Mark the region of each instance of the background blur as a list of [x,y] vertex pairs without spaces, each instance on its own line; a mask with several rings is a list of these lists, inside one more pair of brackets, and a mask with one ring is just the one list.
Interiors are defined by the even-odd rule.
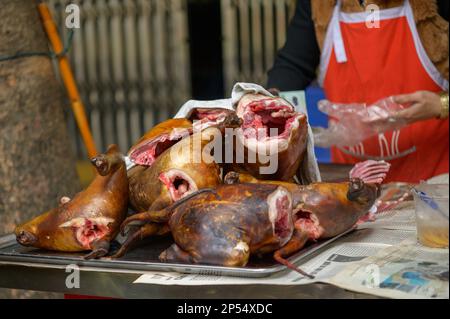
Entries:
[[[232,85],[237,81],[247,81],[265,85],[267,71],[272,65],[277,50],[284,44],[287,26],[295,8],[296,0],[47,0],[62,37],[66,41],[69,30],[64,27],[66,5],[73,3],[79,5],[81,12],[81,28],[75,30],[69,56],[86,108],[97,148],[104,151],[109,143],[117,143],[124,152],[146,131],[156,123],[172,116],[187,99],[209,99],[222,98],[230,94]],[[66,116],[74,149],[79,159],[85,159],[86,155],[71,110],[67,107]]]

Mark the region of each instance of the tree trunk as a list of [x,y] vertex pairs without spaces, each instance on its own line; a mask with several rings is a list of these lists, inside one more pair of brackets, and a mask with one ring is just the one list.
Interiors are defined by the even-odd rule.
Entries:
[[[75,160],[66,127],[63,111],[63,107],[69,107],[63,87],[57,80],[49,57],[33,56],[0,62],[0,234],[10,233],[17,224],[28,220],[57,205],[57,199],[64,195],[72,196],[80,189],[75,167]],[[39,52],[48,51],[48,42],[41,23],[35,1],[29,0],[7,0],[0,3],[0,56],[6,56],[19,52]]]

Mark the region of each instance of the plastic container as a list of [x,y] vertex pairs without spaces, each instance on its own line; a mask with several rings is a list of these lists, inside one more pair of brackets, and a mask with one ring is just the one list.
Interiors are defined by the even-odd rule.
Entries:
[[413,189],[412,193],[413,193],[415,204],[417,235],[419,243],[427,247],[440,248],[445,248],[449,246],[449,184],[429,184],[422,182],[420,185]]

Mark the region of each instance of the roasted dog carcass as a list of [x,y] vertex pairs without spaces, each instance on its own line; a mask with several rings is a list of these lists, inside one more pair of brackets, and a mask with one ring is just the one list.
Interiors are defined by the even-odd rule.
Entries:
[[211,264],[227,266],[245,266],[250,256],[272,253],[275,260],[303,274],[298,268],[288,262],[285,258],[301,249],[307,241],[333,237],[353,227],[359,218],[365,214],[374,203],[378,193],[378,187],[373,184],[366,184],[358,178],[346,183],[320,184],[305,186],[283,182],[279,184],[262,182],[258,184],[251,183],[219,185],[215,190],[194,194],[162,210],[145,212],[140,219],[154,223],[168,223],[175,243],[160,255],[161,260],[167,262],[181,262]]
[[[221,183],[220,170],[219,166],[214,160],[210,153],[215,141],[222,140],[222,135],[226,127],[237,127],[242,123],[234,112],[227,115],[225,119],[212,126],[184,138],[165,151],[155,160],[151,166],[137,166],[128,171],[130,192],[130,204],[138,214],[133,215],[127,218],[121,227],[123,231],[129,223],[142,223],[143,212],[158,210],[164,208],[186,196],[204,188],[215,187]],[[122,256],[133,243],[154,234],[164,234],[168,232],[167,227],[163,225],[151,223],[146,223],[137,231],[129,235],[127,239],[115,256],[116,257]]]
[[83,191],[79,193],[72,199],[65,197],[61,198],[59,206],[16,228],[15,233],[17,240],[21,245],[58,251],[68,252],[93,251],[84,258],[96,258],[106,255],[109,250],[109,243],[117,235],[120,225],[125,218],[128,202],[128,182],[126,173],[125,162],[116,145],[111,145],[106,153],[95,157],[91,160],[98,173],[92,183]]

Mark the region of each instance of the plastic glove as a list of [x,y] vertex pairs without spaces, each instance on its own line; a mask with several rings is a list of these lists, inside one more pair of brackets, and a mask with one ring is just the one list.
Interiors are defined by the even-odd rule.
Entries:
[[352,146],[372,136],[388,131],[402,128],[407,124],[407,120],[396,116],[397,113],[405,108],[405,106],[394,102],[393,97],[388,97],[368,106],[365,104],[345,104],[333,103],[327,100],[319,101],[318,107],[321,112],[328,114],[330,121],[328,128],[313,128],[315,145],[321,147],[329,147],[333,145],[340,146]]

